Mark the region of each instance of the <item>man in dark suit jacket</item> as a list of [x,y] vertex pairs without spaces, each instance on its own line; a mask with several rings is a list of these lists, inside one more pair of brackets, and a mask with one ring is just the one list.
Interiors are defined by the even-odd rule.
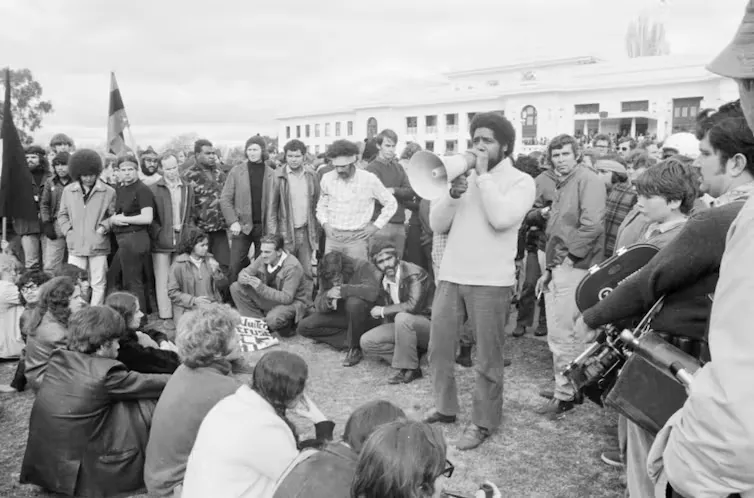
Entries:
[[369,312],[374,319],[382,319],[383,323],[364,334],[360,342],[363,353],[377,355],[391,363],[392,367],[399,370],[395,375],[388,380],[389,384],[409,383],[423,376],[419,364],[419,353],[427,351],[430,334],[430,309],[434,287],[425,270],[415,264],[400,260],[397,249],[391,240],[380,239],[371,247],[370,258],[383,275],[377,304]]

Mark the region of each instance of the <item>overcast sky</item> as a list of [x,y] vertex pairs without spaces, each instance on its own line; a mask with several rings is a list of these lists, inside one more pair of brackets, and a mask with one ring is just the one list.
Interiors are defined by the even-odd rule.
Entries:
[[172,136],[193,131],[219,143],[239,143],[255,133],[275,133],[275,116],[297,109],[342,107],[394,87],[435,80],[444,71],[502,64],[513,60],[594,54],[609,59],[624,58],[624,34],[629,21],[643,9],[651,8],[657,16],[664,18],[672,53],[714,54],[730,40],[743,13],[747,0],[665,0],[629,0],[279,0],[262,2],[251,0],[198,2],[194,0],[0,0],[0,66],[29,67],[56,109],[36,133],[37,142],[46,143],[54,132],[68,132],[80,145],[101,143],[105,141],[110,70],[115,71],[137,143],[159,147]]

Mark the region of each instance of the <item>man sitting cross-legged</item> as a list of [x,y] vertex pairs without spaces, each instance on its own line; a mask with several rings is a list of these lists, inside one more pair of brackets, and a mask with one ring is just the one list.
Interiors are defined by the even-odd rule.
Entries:
[[238,280],[231,285],[230,290],[233,300],[242,316],[257,318],[264,318],[271,332],[277,332],[281,335],[289,336],[294,324],[300,321],[311,303],[312,288],[309,280],[304,278],[304,270],[297,258],[284,250],[284,240],[280,234],[262,236],[260,244],[261,254],[251,264],[240,272]]
[[424,269],[416,265],[399,259],[394,243],[389,240],[378,240],[371,248],[371,260],[383,274],[382,285],[378,299],[378,305],[372,308],[371,317],[383,319],[384,323],[368,331],[361,339],[361,347],[364,354],[378,355],[400,371],[388,380],[389,384],[409,383],[423,376],[419,364],[419,351],[426,352],[429,344],[430,330],[431,298],[433,291],[433,285]]
[[379,292],[378,272],[368,261],[352,258],[336,250],[325,255],[319,268],[320,282],[318,294],[314,301],[315,313],[302,320],[298,326],[298,334],[326,343],[337,348],[348,348],[348,353],[343,362],[344,366],[354,366],[362,360],[363,356],[360,346],[361,335],[380,323],[370,316],[370,311],[377,299]]

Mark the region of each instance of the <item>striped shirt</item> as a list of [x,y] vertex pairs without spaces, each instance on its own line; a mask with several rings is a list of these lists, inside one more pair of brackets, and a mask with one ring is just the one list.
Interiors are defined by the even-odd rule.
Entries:
[[380,229],[386,225],[397,209],[397,202],[395,198],[375,175],[364,170],[356,169],[352,177],[345,180],[340,177],[336,171],[330,171],[323,176],[321,182],[321,193],[316,209],[317,220],[323,225],[327,224],[331,227],[338,230],[362,230],[371,222],[376,200],[384,207],[378,217],[373,224]]

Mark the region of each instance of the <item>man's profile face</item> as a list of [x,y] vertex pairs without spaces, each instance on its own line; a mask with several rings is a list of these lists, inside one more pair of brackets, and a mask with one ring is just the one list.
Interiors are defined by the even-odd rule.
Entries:
[[270,265],[275,265],[278,261],[281,255],[281,251],[276,250],[275,244],[271,243],[262,243],[260,249],[260,256],[265,264]]
[[492,130],[488,128],[483,128],[481,127],[476,129],[472,138],[474,149],[480,151],[486,151],[489,158],[489,167],[497,165],[503,158],[503,153],[507,150],[507,146],[502,146],[496,139]]
[[212,147],[213,146],[205,145],[201,147],[201,151],[197,155],[197,160],[201,165],[210,167],[211,166],[215,166],[217,158],[215,151]]
[[576,155],[572,144],[569,143],[560,148],[553,148],[551,152],[551,161],[557,173],[563,176],[568,175],[577,165]]
[[726,172],[726,168],[719,151],[714,150],[709,141],[709,132],[702,139],[699,144],[700,154],[695,161],[694,165],[699,171],[701,179],[700,184],[700,190],[704,193],[706,193],[713,197],[718,197],[726,192],[728,183]]
[[378,146],[379,152],[380,157],[386,160],[391,160],[395,157],[396,153],[396,143],[391,139],[387,137],[384,137],[381,144]]
[[287,150],[286,153],[286,162],[292,170],[296,170],[300,169],[303,163],[304,156],[300,150]]
[[339,177],[343,179],[347,179],[352,177],[354,175],[358,158],[355,154],[354,156],[343,156],[337,157],[332,160],[332,163]]
[[35,153],[33,154],[26,154],[26,157],[27,165],[30,169],[34,169],[38,167],[40,164],[40,160],[39,156]]

